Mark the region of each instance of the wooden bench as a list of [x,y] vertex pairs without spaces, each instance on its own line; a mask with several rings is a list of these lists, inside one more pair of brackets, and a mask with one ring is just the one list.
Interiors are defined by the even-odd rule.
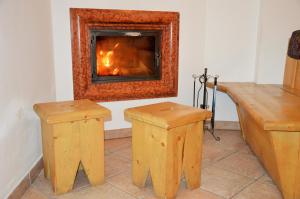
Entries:
[[242,135],[253,151],[257,156],[281,191],[285,199],[300,199],[300,60],[292,58],[288,56],[286,62],[285,72],[283,85],[266,85],[251,83],[222,83],[218,86],[218,90],[222,91],[228,94],[236,104],[238,114],[242,131]]

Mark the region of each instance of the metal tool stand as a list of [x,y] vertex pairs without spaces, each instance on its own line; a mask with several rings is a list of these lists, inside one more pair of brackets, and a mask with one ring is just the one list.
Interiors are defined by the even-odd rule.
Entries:
[[[194,80],[193,85],[193,107],[205,109],[209,109],[208,103],[207,105],[208,99],[207,84],[209,79],[213,78],[214,82],[213,87],[213,94],[211,110],[212,112],[212,116],[210,122],[210,128],[205,129],[209,131],[216,141],[220,141],[220,137],[216,136],[215,133],[215,113],[216,109],[215,108],[216,104],[216,100],[217,84],[218,75],[213,76],[207,75],[207,68],[204,69],[204,74],[200,75],[197,75],[193,74],[192,76]],[[199,99],[200,93],[203,88],[203,97],[202,104],[199,105]],[[197,85],[198,85],[200,84],[199,88],[197,90]],[[204,125],[204,129],[205,128],[206,125]]]

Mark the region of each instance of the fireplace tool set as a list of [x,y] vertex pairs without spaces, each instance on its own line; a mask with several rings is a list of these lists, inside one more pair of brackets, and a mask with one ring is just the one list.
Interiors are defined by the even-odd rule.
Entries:
[[[209,131],[216,141],[220,141],[220,137],[216,136],[214,131],[215,129],[215,111],[216,101],[217,83],[218,75],[213,76],[209,75],[207,75],[207,68],[204,69],[204,74],[200,75],[193,74],[192,76],[194,80],[193,83],[193,107],[205,109],[209,109],[208,100],[207,84],[209,80],[209,79],[213,79],[213,90],[212,103],[211,107],[212,115],[210,122],[210,127],[205,128],[206,126],[204,122],[204,128]],[[202,104],[199,104],[200,98],[199,100],[201,90],[203,90],[203,95]]]

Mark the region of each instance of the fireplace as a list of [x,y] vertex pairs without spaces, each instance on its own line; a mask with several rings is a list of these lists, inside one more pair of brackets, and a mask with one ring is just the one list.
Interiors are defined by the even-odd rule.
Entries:
[[177,96],[178,72],[178,51],[179,29],[179,14],[175,12],[143,11],[88,9],[72,8],[70,10],[71,21],[72,49],[73,81],[74,99],[89,99],[97,101],[110,101],[147,98],[168,97]]
[[92,74],[92,83],[101,83],[133,81],[160,80],[160,51],[161,31],[131,30],[91,30],[91,52]]

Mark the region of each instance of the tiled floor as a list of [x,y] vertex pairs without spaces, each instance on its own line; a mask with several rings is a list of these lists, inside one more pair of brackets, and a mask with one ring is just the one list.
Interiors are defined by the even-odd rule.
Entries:
[[[226,198],[239,199],[282,199],[281,195],[277,188],[242,139],[239,131],[217,131],[218,134],[221,138],[221,142],[216,142],[207,132],[205,136],[203,148],[202,182],[201,187],[195,190],[189,190],[185,188],[185,183],[183,179],[177,195],[177,199],[222,199]],[[44,199],[48,198],[67,199],[92,199],[96,198],[111,199],[152,199],[156,198],[154,195],[150,180],[148,180],[146,187],[141,189],[131,184],[131,138],[124,138],[105,141],[105,169],[106,183],[96,187],[91,187],[88,182],[83,172],[78,172],[73,191],[69,193],[57,196],[53,195],[49,181],[44,178],[42,172],[23,197],[23,199]]]

